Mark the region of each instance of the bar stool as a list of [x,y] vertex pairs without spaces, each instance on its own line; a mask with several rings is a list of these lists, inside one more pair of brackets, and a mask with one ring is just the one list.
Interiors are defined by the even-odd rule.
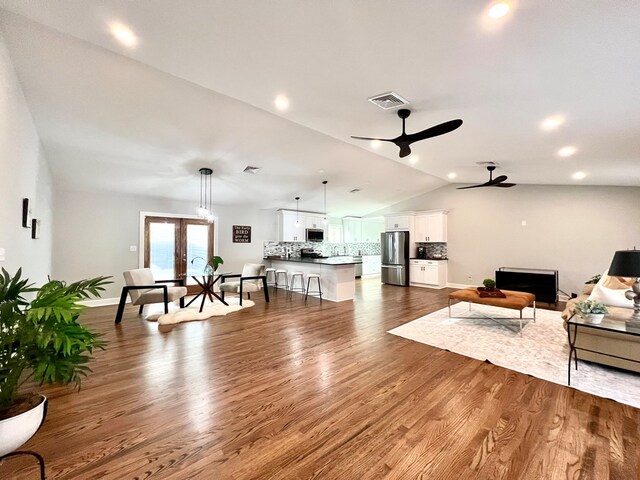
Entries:
[[[322,303],[322,292],[320,279],[320,275],[315,273],[312,273],[307,275],[307,287],[305,295],[305,301],[306,301],[309,294],[310,293],[319,293],[320,300]],[[312,291],[310,291],[310,283],[311,279],[316,279],[317,281],[318,290]]]
[[279,283],[278,284],[279,277],[283,276],[284,280],[285,281],[279,284],[285,286],[285,290],[289,290],[288,271],[284,269],[277,269],[275,272],[275,291],[277,294],[277,291]]
[[[289,295],[291,298],[294,291],[302,293],[307,293],[304,284],[304,273],[299,271],[295,271],[290,274],[290,280]],[[295,287],[295,281],[298,277],[300,285],[299,287]]]
[[[266,280],[267,284],[267,287],[276,287],[276,273],[275,275],[276,269],[274,268],[266,268],[265,271]],[[270,282],[269,276],[270,278],[270,274],[272,274],[272,278]]]

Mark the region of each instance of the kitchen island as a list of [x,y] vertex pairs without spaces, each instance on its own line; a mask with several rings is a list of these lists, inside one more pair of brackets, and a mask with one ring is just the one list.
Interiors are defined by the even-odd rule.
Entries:
[[[304,285],[306,289],[307,284],[306,275],[310,273],[320,274],[323,299],[336,302],[353,300],[355,291],[355,265],[363,262],[359,259],[354,259],[348,256],[336,256],[338,257],[318,258],[304,258],[300,257],[280,258],[271,258],[267,259],[273,268],[287,270],[290,278],[291,272],[296,271],[302,272],[305,276]],[[311,280],[311,290],[316,289],[316,280]]]

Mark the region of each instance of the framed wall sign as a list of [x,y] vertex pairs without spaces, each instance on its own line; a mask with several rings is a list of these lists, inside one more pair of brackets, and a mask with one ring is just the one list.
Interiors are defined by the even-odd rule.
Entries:
[[22,226],[25,228],[32,228],[30,203],[28,198],[23,198],[22,205]]
[[31,229],[31,235],[32,239],[36,239],[40,238],[40,220],[38,219],[32,219],[31,222],[32,222]]
[[232,236],[233,234],[233,243],[251,243],[251,226],[237,225],[233,225]]

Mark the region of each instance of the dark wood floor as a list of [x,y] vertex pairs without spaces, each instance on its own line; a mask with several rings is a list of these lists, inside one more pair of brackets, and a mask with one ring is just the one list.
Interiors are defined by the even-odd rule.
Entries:
[[[639,474],[640,410],[389,334],[385,331],[445,306],[447,291],[381,286],[377,280],[360,281],[356,301],[337,304],[310,300],[307,305],[297,296],[289,300],[281,293],[266,305],[260,297],[253,308],[212,320],[162,328],[140,319],[134,308],[127,309],[122,325],[113,325],[115,306],[90,309],[83,320],[105,334],[109,349],[96,355],[93,375],[85,381],[80,394],[61,387],[43,389],[50,398],[49,416],[40,432],[26,445],[46,457],[48,478],[294,479],[305,478],[346,479],[392,478],[403,479],[637,479]],[[35,470],[21,459],[0,466],[0,478],[35,478]]]

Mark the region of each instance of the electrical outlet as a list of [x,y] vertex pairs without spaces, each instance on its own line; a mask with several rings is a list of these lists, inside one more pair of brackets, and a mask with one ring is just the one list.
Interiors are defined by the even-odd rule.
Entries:
[[130,252],[136,252],[137,250],[137,246],[135,245],[131,245],[130,248]]
[[470,275],[468,275],[467,280],[470,282],[472,282],[472,276]]

